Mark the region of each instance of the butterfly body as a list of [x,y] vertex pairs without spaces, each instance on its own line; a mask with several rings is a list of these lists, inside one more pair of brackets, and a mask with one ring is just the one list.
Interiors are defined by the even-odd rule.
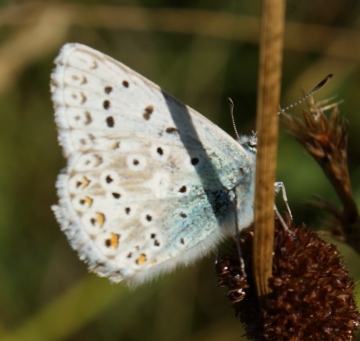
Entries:
[[57,183],[59,205],[53,207],[58,221],[74,249],[78,251],[80,258],[87,262],[90,270],[115,282],[123,281],[140,282],[172,268],[178,264],[186,264],[208,252],[225,236],[234,233],[236,219],[239,229],[247,226],[253,221],[253,211],[256,141],[255,137],[245,138],[238,143],[210,121],[163,90],[158,86],[116,60],[81,44],[66,44],[55,61],[57,65],[52,75],[51,88],[60,143],[68,160],[67,168],[59,176]]

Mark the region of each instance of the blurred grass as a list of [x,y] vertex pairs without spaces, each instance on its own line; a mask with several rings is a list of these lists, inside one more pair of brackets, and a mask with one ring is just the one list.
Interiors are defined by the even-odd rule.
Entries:
[[[89,45],[118,59],[160,85],[233,134],[226,97],[234,99],[238,131],[249,134],[254,126],[257,78],[259,3],[246,1],[112,1],[26,2],[0,1],[0,7],[0,247],[0,340],[27,340],[214,340],[239,339],[243,332],[213,274],[213,256],[184,269],[132,290],[123,285],[113,285],[88,273],[69,246],[54,219],[49,206],[57,201],[54,184],[58,172],[65,164],[57,140],[49,91],[49,75],[60,46],[67,41],[76,41]],[[359,7],[356,1],[328,2],[320,0],[316,2],[288,2],[285,50],[283,72],[283,105],[296,101],[301,95],[301,89],[309,90],[328,73],[335,73],[335,78],[314,97],[322,99],[336,95],[345,102],[339,108],[349,123],[349,160],[355,196],[360,203],[360,164],[359,160],[360,106],[359,94],[360,82]],[[285,183],[295,220],[306,223],[313,228],[321,229],[321,214],[303,204],[315,194],[337,202],[335,195],[318,167],[290,137],[283,132],[279,148],[278,179]],[[346,246],[339,244],[350,272],[357,281],[360,277],[359,256]]]

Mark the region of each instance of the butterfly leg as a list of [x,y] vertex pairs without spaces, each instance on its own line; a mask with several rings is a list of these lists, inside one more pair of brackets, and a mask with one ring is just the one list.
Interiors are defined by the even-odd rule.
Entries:
[[[281,182],[276,182],[274,183],[275,189],[275,193],[278,194],[281,190],[283,200],[287,209],[288,213],[292,222],[293,219],[292,214],[289,206],[288,201],[284,184]],[[279,213],[276,207],[276,211],[278,212],[279,215]]]
[[[238,252],[240,267],[241,272],[245,278],[247,276],[245,268],[245,264],[244,260],[242,256],[240,241],[240,230],[239,228],[237,216],[235,216],[235,231],[236,243]],[[234,199],[234,203],[235,213],[239,209],[236,197],[235,195]]]
[[278,210],[275,204],[274,205],[274,209],[276,217],[278,218],[281,224],[284,228],[286,230],[290,232],[291,232],[289,228],[281,215]]
[[[293,219],[291,211],[289,206],[285,188],[284,184],[281,182],[275,182],[274,184],[275,188],[275,192],[276,194],[280,192],[281,190],[282,194],[283,200],[286,206],[288,213],[290,217],[290,221],[294,220]],[[276,206],[276,204],[274,204],[274,209],[276,217],[278,218],[281,224],[284,228],[286,230],[290,232],[291,232],[288,226],[279,212],[279,211]]]

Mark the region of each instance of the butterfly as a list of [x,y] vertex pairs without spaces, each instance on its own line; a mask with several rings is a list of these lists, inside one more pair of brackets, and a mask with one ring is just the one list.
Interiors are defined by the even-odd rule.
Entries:
[[195,110],[187,106],[155,84],[123,64],[100,52],[79,43],[69,43],[64,45],[55,61],[56,66],[51,75],[51,90],[59,141],[67,161],[67,166],[58,177],[56,185],[60,203],[52,208],[61,227],[72,247],[87,264],[91,271],[114,282],[140,283],[181,264],[188,264],[212,250],[222,239],[251,224],[253,219],[256,143],[256,136],[243,136],[237,141]]

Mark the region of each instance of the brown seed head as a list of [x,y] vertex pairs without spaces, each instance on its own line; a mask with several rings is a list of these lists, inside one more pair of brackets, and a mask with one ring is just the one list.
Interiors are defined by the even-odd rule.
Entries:
[[233,304],[236,314],[244,324],[249,339],[260,340],[355,340],[354,334],[360,321],[360,316],[357,311],[353,293],[354,283],[345,269],[335,246],[327,243],[314,232],[303,226],[289,226],[294,233],[288,233],[276,219],[275,227],[276,231],[274,244],[273,277],[268,281],[273,292],[262,300],[261,308],[255,290],[255,286],[251,278],[252,268],[252,256],[253,232],[252,227],[241,231],[240,242],[248,278],[244,278],[239,270],[239,257],[236,251],[235,242],[230,253],[220,253],[216,266],[216,271],[219,277],[220,285],[227,287],[229,297]]

